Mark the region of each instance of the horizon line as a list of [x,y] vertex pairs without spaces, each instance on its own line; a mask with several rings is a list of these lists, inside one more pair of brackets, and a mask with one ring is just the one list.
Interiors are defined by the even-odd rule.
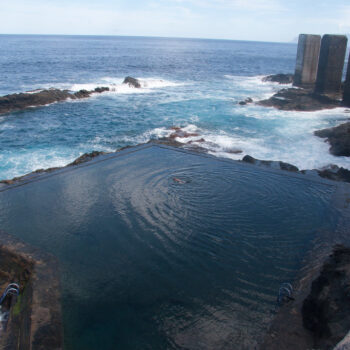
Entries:
[[23,33],[0,33],[0,36],[56,36],[79,37],[114,37],[137,38],[146,38],[169,39],[177,39],[200,40],[226,41],[252,42],[283,44],[298,44],[294,40],[288,42],[276,41],[252,40],[232,39],[216,38],[194,37],[161,36],[149,35],[150,36],[144,35],[129,35],[107,34],[53,34],[49,34],[29,33],[31,34]]

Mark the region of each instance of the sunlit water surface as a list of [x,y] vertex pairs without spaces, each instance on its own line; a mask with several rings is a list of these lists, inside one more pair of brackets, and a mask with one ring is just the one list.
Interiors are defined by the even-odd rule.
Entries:
[[[50,87],[63,88],[75,91],[82,89],[93,89],[98,86],[109,86],[112,91],[86,100],[56,104],[7,115],[0,116],[0,179],[9,178],[27,173],[37,169],[66,165],[82,154],[94,150],[109,151],[168,135],[170,126],[180,126],[191,132],[199,132],[200,136],[179,141],[189,142],[204,138],[207,142],[199,144],[218,156],[239,159],[248,154],[260,159],[282,160],[296,165],[302,169],[318,168],[333,163],[350,169],[349,161],[344,157],[334,157],[328,153],[329,146],[321,139],[312,135],[314,130],[339,124],[349,118],[343,109],[311,113],[285,112],[253,105],[241,106],[237,103],[248,97],[258,100],[268,97],[282,87],[277,84],[261,82],[263,75],[277,73],[293,73],[295,64],[297,44],[268,43],[216,40],[116,37],[54,36],[16,36],[0,35],[0,95]],[[140,90],[122,85],[123,78],[128,75],[141,79],[142,86]],[[233,148],[242,150],[241,154],[232,154]]]

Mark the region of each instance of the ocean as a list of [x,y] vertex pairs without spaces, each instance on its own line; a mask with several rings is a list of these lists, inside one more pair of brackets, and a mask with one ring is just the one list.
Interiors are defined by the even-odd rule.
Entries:
[[[336,125],[349,118],[344,109],[315,112],[287,112],[253,105],[240,106],[238,102],[248,97],[258,100],[268,97],[281,88],[277,83],[263,83],[261,79],[265,75],[279,73],[293,73],[294,69],[297,45],[289,43],[274,43],[216,40],[134,37],[0,35],[0,95],[51,87],[76,91],[82,89],[93,89],[98,86],[108,86],[112,91],[83,100],[64,102],[0,116],[0,179],[7,179],[39,169],[66,165],[84,153],[95,150],[110,152],[127,145],[134,145],[169,135],[171,126],[182,127],[185,131],[198,132],[199,136],[178,141],[185,142],[205,139],[200,145],[208,149],[211,154],[221,157],[240,159],[247,154],[260,159],[280,160],[291,163],[302,169],[320,168],[332,163],[350,169],[350,162],[344,157],[334,157],[328,153],[329,145],[312,134],[314,130]],[[137,89],[121,84],[125,76],[132,76],[140,79],[143,88]],[[241,154],[232,153],[236,148],[242,150]]]

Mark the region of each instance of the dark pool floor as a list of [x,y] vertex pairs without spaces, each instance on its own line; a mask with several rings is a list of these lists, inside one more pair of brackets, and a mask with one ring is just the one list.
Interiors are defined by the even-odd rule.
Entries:
[[148,145],[125,151],[82,165],[35,178],[18,186],[0,187],[0,228],[58,257],[62,276],[65,346],[67,350],[129,349],[252,349],[264,332],[273,314],[276,296],[280,283],[294,279],[304,257],[322,233],[335,231],[340,211],[334,206],[334,196],[338,189],[334,183],[299,175],[261,169],[253,166],[154,145]]

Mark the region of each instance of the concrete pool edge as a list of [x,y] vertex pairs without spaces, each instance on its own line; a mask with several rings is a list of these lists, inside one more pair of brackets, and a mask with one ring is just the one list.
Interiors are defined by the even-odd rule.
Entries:
[[12,180],[4,180],[0,181],[0,193],[10,189],[25,185],[28,183],[35,182],[50,177],[88,167],[120,157],[154,147],[187,154],[192,156],[196,156],[211,159],[220,162],[231,164],[235,164],[237,167],[236,171],[240,172],[238,168],[255,170],[261,172],[265,172],[277,175],[292,177],[326,185],[338,187],[340,184],[344,184],[344,188],[349,187],[350,189],[350,184],[341,181],[337,181],[306,173],[297,172],[293,172],[286,170],[276,169],[255,164],[248,163],[237,160],[226,158],[224,158],[190,149],[159,143],[155,141],[150,141],[150,142],[132,146],[128,146],[111,153],[101,154],[85,162],[78,164],[71,164],[57,168],[41,169],[19,177]]
[[[13,302],[10,309],[10,313],[6,331],[0,336],[0,346],[6,350],[23,349],[43,349],[63,350],[63,332],[60,297],[60,284],[58,262],[54,257],[46,253],[40,251],[1,230],[0,231],[0,244],[1,258],[8,259],[12,267],[17,266],[19,260],[22,262],[20,268],[23,272],[26,278],[15,276],[22,281],[8,281],[8,283],[13,282],[20,282],[21,286],[21,291],[19,296]],[[3,260],[0,266],[6,265]]]

